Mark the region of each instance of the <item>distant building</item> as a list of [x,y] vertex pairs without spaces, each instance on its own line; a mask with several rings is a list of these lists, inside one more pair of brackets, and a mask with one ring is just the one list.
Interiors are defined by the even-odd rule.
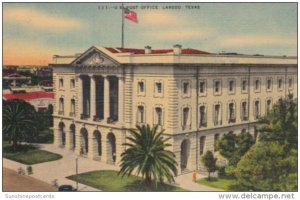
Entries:
[[7,82],[7,84],[14,87],[19,86],[21,86],[23,84],[31,84],[31,77],[29,77],[23,76],[17,73],[13,73],[15,74],[10,74],[6,76],[3,77],[3,81],[6,82]]
[[3,95],[3,99],[5,100],[9,100],[18,99],[23,100],[33,105],[36,110],[39,111],[53,110],[54,98],[54,93],[52,92],[48,92],[42,91],[30,92],[28,93],[24,90],[20,90],[19,88],[19,90],[12,93],[4,93]]
[[83,148],[83,156],[93,159],[113,164],[119,163],[121,153],[126,149],[123,145],[129,129],[142,124],[158,125],[170,137],[171,149],[175,154],[180,174],[192,170],[201,170],[200,158],[208,149],[218,154],[214,148],[214,144],[221,135],[231,131],[238,134],[245,130],[257,136],[256,121],[271,110],[273,104],[290,94],[297,98],[297,57],[264,56],[260,55],[214,54],[194,49],[184,49],[179,45],[174,45],[173,49],[165,49],[153,50],[148,46],[143,49],[92,47],[80,55],[72,56],[54,56],[52,65],[55,98],[54,115],[54,129],[55,145],[76,151],[79,155]]

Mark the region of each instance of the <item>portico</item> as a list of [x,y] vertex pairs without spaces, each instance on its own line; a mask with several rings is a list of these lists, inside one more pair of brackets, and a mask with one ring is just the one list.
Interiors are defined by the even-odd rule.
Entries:
[[104,120],[107,124],[118,122],[120,125],[123,121],[123,102],[122,104],[123,94],[124,78],[119,75],[96,75],[82,74],[77,76],[79,95],[77,96],[81,98],[78,103],[78,110],[80,114],[78,118],[82,120],[100,121]]

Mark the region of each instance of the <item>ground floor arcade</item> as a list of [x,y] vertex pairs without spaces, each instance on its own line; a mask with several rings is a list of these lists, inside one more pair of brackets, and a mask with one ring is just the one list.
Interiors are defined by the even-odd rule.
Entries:
[[[121,144],[125,143],[126,131],[121,129],[105,127],[79,122],[75,122],[71,120],[55,120],[56,129],[54,129],[55,145],[74,151],[79,155],[91,159],[111,164],[118,164],[121,158],[121,154],[126,148]],[[221,135],[231,131],[237,135],[243,131],[250,132],[256,138],[257,132],[254,125],[244,124],[246,125],[240,125],[207,130],[204,130],[200,132],[193,132],[186,134],[170,135],[171,139],[169,141],[172,145],[169,149],[174,152],[176,160],[178,164],[178,172],[180,174],[196,170],[199,171],[205,171],[204,167],[200,160],[202,155],[209,150],[215,153],[215,154],[218,159],[218,164],[225,164],[226,161],[219,156],[214,144]]]

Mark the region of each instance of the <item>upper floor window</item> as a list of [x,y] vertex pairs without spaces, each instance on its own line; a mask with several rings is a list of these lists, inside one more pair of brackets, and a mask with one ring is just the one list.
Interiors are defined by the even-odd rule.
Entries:
[[184,82],[183,85],[183,92],[184,94],[188,94],[189,90],[189,82]]
[[143,81],[139,81],[138,84],[138,93],[143,93],[145,90],[144,86],[145,88],[144,83]]
[[242,93],[248,92],[247,91],[247,80],[243,79],[242,82]]
[[138,106],[137,121],[139,123],[145,123],[144,115],[145,116],[144,106]]
[[260,81],[261,80],[257,79],[255,80],[255,84],[254,88],[256,92],[259,92],[260,90]]
[[207,116],[206,107],[204,106],[200,106],[199,112],[200,116],[199,127],[206,127],[207,125],[207,118],[206,114]]
[[235,81],[233,80],[229,80],[228,87],[229,93],[232,94],[235,92]]
[[215,80],[214,83],[214,94],[218,95],[221,94],[221,81],[219,80]]
[[278,79],[278,88],[280,91],[283,87],[283,81],[280,77],[280,79]]
[[71,89],[75,88],[75,79],[71,79],[70,82],[70,87]]
[[62,78],[60,78],[59,81],[59,88],[63,88],[64,86],[64,82]]
[[273,79],[269,78],[267,80],[267,91],[271,91],[272,89],[272,80]]
[[155,80],[154,83],[154,97],[163,97],[163,91],[164,93],[163,89],[164,91],[163,85],[163,81],[161,80]]
[[71,110],[70,115],[71,116],[75,116],[75,100],[73,99],[71,99],[71,107],[70,112]]
[[183,122],[182,120],[183,130],[186,129],[187,125],[188,125],[189,115],[189,109],[190,108],[187,107],[183,108],[183,120],[182,118]]
[[65,99],[61,98],[59,100],[59,113],[57,114],[64,115],[64,100]]
[[199,94],[202,95],[206,94],[206,81],[204,80],[199,80]]
[[158,93],[162,93],[162,83],[158,82],[156,82],[155,85],[155,92]]
[[162,108],[158,107],[156,107],[155,110],[155,116],[156,114],[155,119],[155,124],[158,125],[162,125]]

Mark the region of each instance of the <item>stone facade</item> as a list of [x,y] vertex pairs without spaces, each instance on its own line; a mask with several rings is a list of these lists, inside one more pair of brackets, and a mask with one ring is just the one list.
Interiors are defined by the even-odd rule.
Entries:
[[84,53],[73,58],[73,59],[56,56],[53,65],[53,72],[55,99],[54,114],[55,145],[75,151],[80,155],[93,159],[113,164],[119,164],[121,153],[126,149],[123,145],[129,128],[134,128],[136,124],[142,124],[159,125],[171,139],[172,147],[170,148],[175,154],[179,172],[202,169],[200,161],[200,156],[208,150],[214,151],[215,140],[223,134],[232,131],[237,134],[246,131],[256,135],[255,124],[257,117],[266,114],[271,106],[281,98],[285,98],[289,93],[297,97],[297,57],[279,57],[228,55],[207,54],[203,55],[183,55],[178,50],[176,54],[151,54],[117,53],[102,47],[92,47]]

